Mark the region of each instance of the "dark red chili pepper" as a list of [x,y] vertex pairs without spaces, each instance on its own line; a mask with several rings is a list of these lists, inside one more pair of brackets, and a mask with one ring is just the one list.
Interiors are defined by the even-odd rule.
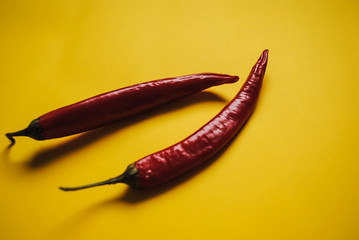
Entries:
[[63,191],[77,190],[97,186],[122,182],[136,188],[144,188],[157,185],[167,181],[204,162],[215,154],[238,132],[250,115],[254,108],[258,98],[266,68],[268,57],[268,50],[265,50],[253,68],[246,81],[239,92],[231,102],[215,117],[196,132],[180,142],[165,149],[145,157],[128,166],[125,172],[121,175],[105,181],[74,188],[68,188],[60,187]]
[[202,73],[158,80],[142,83],[105,93],[47,113],[32,121],[26,129],[12,133],[7,133],[6,136],[15,144],[14,136],[27,136],[37,140],[42,140],[63,137],[97,128],[113,122],[150,109],[173,100],[192,94],[213,86],[229,83],[233,83],[239,80],[238,76],[232,76],[224,74],[208,73]]

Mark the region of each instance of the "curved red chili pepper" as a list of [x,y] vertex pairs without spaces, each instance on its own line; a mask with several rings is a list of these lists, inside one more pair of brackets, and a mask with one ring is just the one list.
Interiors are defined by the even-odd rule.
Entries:
[[163,183],[200,164],[207,160],[219,151],[224,145],[230,141],[243,125],[254,109],[259,95],[268,60],[268,50],[264,50],[259,59],[252,69],[246,81],[239,92],[229,104],[224,107],[224,109],[200,129],[182,141],[165,149],[147,156],[129,165],[125,172],[119,176],[108,180],[83,186],[72,188],[59,187],[65,191],[71,191],[108,184],[113,184],[121,182],[136,188],[144,188],[154,186]]
[[14,136],[27,136],[37,140],[42,140],[62,137],[71,135],[97,128],[153,108],[157,106],[171,101],[203,90],[210,87],[214,86],[238,81],[238,76],[232,76],[224,74],[208,73],[202,73],[158,80],[142,83],[105,93],[47,113],[32,121],[26,129],[13,133],[7,133],[6,136],[15,144]]

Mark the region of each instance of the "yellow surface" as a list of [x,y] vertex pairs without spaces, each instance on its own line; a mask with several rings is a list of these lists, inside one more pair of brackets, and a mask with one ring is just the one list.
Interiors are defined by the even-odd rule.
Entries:
[[[1,0],[0,5],[0,127],[1,132],[0,190],[0,240],[27,239],[174,239],[331,239],[350,240],[359,239],[359,160],[358,156],[359,48],[359,1],[348,1],[224,1],[193,0],[183,1],[25,1]],[[237,92],[264,48],[270,49],[268,67],[258,105],[249,122],[226,150],[212,162],[160,187],[142,191],[130,190],[126,185],[106,186],[75,192],[62,192],[56,187],[78,185],[106,179],[120,174],[129,163],[181,140],[196,130],[216,114]],[[22,129],[33,119],[53,109],[108,91],[145,81],[207,71],[240,75],[241,80],[237,84],[214,87],[207,91],[95,132],[59,139],[39,142],[28,138],[18,138],[15,146],[9,150],[4,133]]]

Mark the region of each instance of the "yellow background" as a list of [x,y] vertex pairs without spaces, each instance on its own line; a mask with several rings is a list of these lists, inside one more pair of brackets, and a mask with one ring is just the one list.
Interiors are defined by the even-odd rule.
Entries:
[[[94,1],[25,1],[1,0],[0,5],[0,130],[1,135],[0,188],[0,239],[8,240],[17,239],[223,239],[359,239],[358,141],[359,51],[359,1],[335,1],[263,1],[208,0],[168,1]],[[228,148],[213,161],[160,187],[141,191],[131,190],[126,185],[106,186],[75,192],[61,192],[57,186],[72,186],[106,179],[120,174],[129,163],[181,140],[199,128],[222,109],[238,91],[261,52],[266,48],[270,49],[268,66],[258,105],[249,122]],[[206,91],[94,132],[48,141],[37,141],[27,138],[17,138],[17,144],[10,149],[4,133],[22,129],[33,119],[49,111],[101,93],[145,81],[200,72],[213,72],[237,75],[241,78],[238,83],[210,88]]]

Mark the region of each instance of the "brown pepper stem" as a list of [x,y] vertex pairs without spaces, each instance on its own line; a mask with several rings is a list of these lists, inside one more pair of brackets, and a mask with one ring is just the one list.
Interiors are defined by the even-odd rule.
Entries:
[[41,135],[42,130],[39,125],[39,119],[35,119],[30,123],[28,127],[22,130],[15,132],[11,133],[7,133],[5,134],[7,138],[11,141],[11,145],[15,145],[15,141],[14,137],[19,136],[25,136],[30,137],[36,140],[44,140],[42,136]]
[[14,136],[26,136],[26,132],[25,129],[23,130],[19,130],[21,131],[11,133],[7,133],[5,134],[7,138],[11,141],[11,145],[14,145],[16,141],[15,142]]

